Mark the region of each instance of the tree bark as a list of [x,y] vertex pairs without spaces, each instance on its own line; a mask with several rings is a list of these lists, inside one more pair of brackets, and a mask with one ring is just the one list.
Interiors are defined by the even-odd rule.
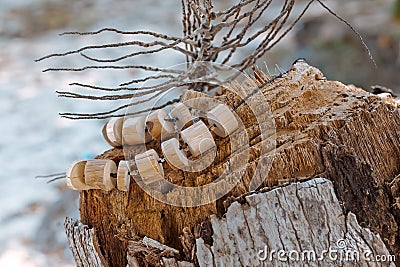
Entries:
[[[249,138],[250,150],[249,162],[238,185],[223,198],[211,204],[193,208],[174,207],[155,200],[140,189],[137,184],[132,183],[128,192],[92,190],[82,191],[80,195],[81,222],[93,229],[105,262],[110,266],[124,266],[128,265],[127,251],[132,251],[132,242],[139,242],[146,236],[180,251],[180,256],[172,259],[164,258],[174,266],[184,266],[183,259],[206,267],[208,262],[224,262],[239,258],[243,266],[254,263],[254,258],[245,258],[244,249],[257,250],[260,244],[271,239],[271,247],[278,248],[282,245],[297,248],[306,244],[326,249],[340,237],[361,247],[367,246],[375,251],[399,256],[400,250],[399,226],[400,222],[400,180],[400,113],[396,102],[378,97],[353,86],[346,86],[341,83],[324,79],[321,72],[303,62],[297,62],[289,72],[261,89],[270,107],[275,122],[277,143],[276,147],[261,155],[260,148],[269,146],[268,140],[262,140],[254,115],[245,104],[237,110],[237,114],[243,121]],[[232,151],[227,140],[216,140],[220,153],[212,166],[200,173],[184,173],[165,166],[165,178],[177,184],[188,186],[200,186],[214,181],[231,157],[240,156],[241,151]],[[260,188],[277,186],[290,182],[308,180],[317,177],[324,177],[332,182],[323,181],[329,188],[308,182],[309,190],[298,189],[304,185],[297,183],[273,191],[265,196],[274,199],[256,204],[256,196],[242,197],[245,204],[231,203],[234,199],[247,193],[256,164],[269,157],[273,157],[272,166]],[[253,223],[241,224],[242,230],[222,226],[229,223],[229,218],[245,222],[248,216],[255,216],[254,212],[265,205],[270,205],[268,211],[277,218],[253,218]],[[227,91],[215,98],[232,107],[241,101],[236,95]],[[112,159],[117,163],[123,159],[123,150],[113,149],[98,157],[105,159]],[[259,235],[263,225],[271,225],[274,220],[276,230],[270,233],[264,228],[265,240],[252,240]],[[267,80],[265,76],[258,74],[253,83],[239,85],[252,87]],[[188,92],[182,97],[186,99],[197,97],[195,92]],[[196,249],[197,261],[191,254],[190,246]],[[229,247],[240,241],[242,245],[235,250]],[[225,216],[225,221],[221,221],[214,216]],[[196,239],[179,238],[193,235]],[[225,253],[218,253],[218,246]],[[160,147],[154,142],[151,147]],[[298,194],[304,192],[304,199]],[[163,253],[157,250],[152,254]],[[147,262],[139,257],[141,263]],[[324,193],[316,192],[320,188]],[[221,241],[223,235],[227,238]]]
[[90,229],[88,226],[84,225],[77,220],[66,218],[64,225],[65,227],[66,233],[71,250],[77,266],[89,266],[108,267],[109,265],[105,260],[101,252],[94,229]]
[[[358,223],[355,215],[351,212],[345,215],[334,192],[332,183],[328,179],[318,178],[304,182],[288,184],[268,191],[249,194],[238,198],[230,204],[225,215],[221,218],[211,214],[212,244],[207,244],[201,236],[195,240],[193,263],[179,260],[179,251],[161,244],[146,237],[139,241],[131,241],[128,246],[127,257],[129,267],[146,266],[168,266],[172,267],[185,266],[191,267],[198,266],[203,267],[222,266],[336,266],[340,264],[344,266],[367,266],[378,257],[385,258],[384,262],[376,263],[372,266],[394,266],[395,256],[391,254],[379,235],[361,227]],[[72,251],[82,251],[91,252],[91,248],[95,246],[92,238],[88,238],[85,244],[73,242],[71,246]],[[84,265],[81,256],[77,258],[80,266],[102,266],[98,256],[96,260],[86,260]],[[88,259],[93,259],[93,255],[88,253]],[[71,226],[69,221],[68,229],[76,228]],[[67,230],[68,236],[72,234]]]
[[[375,235],[368,229],[362,228],[358,223],[355,215],[350,212],[345,216],[336,197],[332,184],[329,180],[317,178],[307,182],[291,184],[283,187],[279,187],[266,193],[258,193],[242,197],[241,201],[232,203],[223,218],[219,219],[213,214],[211,220],[213,232],[213,245],[209,246],[200,238],[196,240],[196,252],[199,266],[326,266],[338,266],[342,259],[343,266],[366,266],[373,255],[391,255],[379,235]],[[395,266],[394,263],[386,262],[382,266]],[[355,251],[360,252],[359,256],[349,253]],[[285,251],[284,255],[279,256],[278,251]],[[322,254],[324,250],[333,252],[332,253]],[[365,255],[370,255],[370,259]]]

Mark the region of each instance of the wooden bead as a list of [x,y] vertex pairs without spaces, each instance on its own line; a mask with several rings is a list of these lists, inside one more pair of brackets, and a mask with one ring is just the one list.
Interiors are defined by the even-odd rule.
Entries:
[[212,125],[215,127],[213,130],[215,134],[221,137],[225,137],[232,133],[233,132],[239,127],[238,122],[236,118],[229,108],[229,107],[223,104],[220,104],[207,113],[207,119],[210,125]]
[[130,172],[128,166],[128,161],[120,161],[118,166],[117,175],[117,186],[118,190],[124,191],[128,191],[129,190],[130,182]]
[[71,164],[71,165],[66,172],[66,174],[67,186],[74,190],[85,190],[94,189],[94,187],[89,186],[85,184],[85,166],[87,162],[86,160],[82,161],[77,161]]
[[193,156],[198,156],[211,149],[216,147],[213,137],[206,125],[201,121],[199,121],[194,124],[181,132],[181,136],[183,140],[188,146],[190,151]]
[[122,146],[122,130],[123,122],[124,118],[113,118],[105,124],[103,128],[103,136],[104,138],[111,146],[116,147]]
[[385,99],[390,100],[392,99],[392,94],[388,93],[381,93],[376,95],[378,96]]
[[163,109],[159,109],[157,110],[156,110],[150,114],[146,121],[146,126],[151,136],[155,139],[160,140],[160,139],[164,140],[174,134],[175,130],[174,125],[172,122],[164,120],[169,118],[167,112]]
[[96,159],[87,161],[85,168],[85,183],[88,185],[93,187],[97,189],[101,189],[106,191],[110,191],[116,187],[116,178],[112,177],[111,174],[117,174],[117,167],[113,160],[100,160]]
[[160,180],[164,178],[164,173],[162,165],[159,162],[159,157],[157,153],[154,149],[152,149],[140,154],[136,155],[135,158],[136,165],[143,182],[147,185],[151,184]]
[[147,131],[146,133],[145,119],[144,115],[140,117],[134,117],[126,119],[123,124],[122,132],[123,140],[124,144],[129,145],[137,145],[146,143],[150,141],[151,137]]
[[200,106],[202,110],[208,110],[212,109],[215,105],[215,102],[213,97],[207,94],[197,91],[184,89],[182,93],[181,100],[181,101],[185,101],[184,102],[187,107],[191,107],[195,109],[199,109]]
[[181,130],[182,129],[186,126],[192,123],[192,115],[187,107],[187,106],[182,103],[177,103],[171,108],[170,115],[171,118],[175,118],[176,120],[175,125],[176,123],[177,128]]
[[102,130],[102,134],[105,141],[111,146],[116,147],[117,144],[111,142],[108,137],[107,134],[107,123],[109,122],[106,122],[103,127]]
[[180,146],[179,141],[175,138],[171,138],[161,144],[162,152],[170,166],[177,169],[184,169],[188,167],[189,163],[188,159],[185,154],[180,148]]

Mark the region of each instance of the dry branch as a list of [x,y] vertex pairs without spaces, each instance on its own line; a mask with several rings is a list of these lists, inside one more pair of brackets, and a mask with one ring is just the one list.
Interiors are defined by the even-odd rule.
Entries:
[[[239,71],[234,73],[228,77],[223,82],[231,81],[254,64],[266,53],[279,43],[281,39],[287,35],[304,15],[313,2],[317,2],[329,12],[345,23],[356,33],[367,50],[372,60],[372,56],[361,36],[348,22],[341,18],[326,6],[321,0],[308,0],[300,13],[295,16],[291,15],[297,0],[286,0],[274,5],[280,6],[280,12],[270,19],[264,19],[264,15],[272,9],[273,0],[251,0],[241,1],[226,10],[220,11],[215,10],[211,0],[199,0],[195,1],[181,0],[183,37],[170,36],[149,31],[123,31],[111,28],[106,28],[91,32],[67,32],[60,35],[95,35],[107,32],[123,35],[132,36],[132,41],[87,46],[62,53],[56,53],[45,56],[36,61],[58,57],[76,55],[93,62],[110,63],[109,65],[92,65],[71,68],[59,67],[49,68],[43,71],[66,71],[79,72],[93,69],[120,70],[138,69],[147,72],[158,72],[155,74],[122,83],[119,87],[108,88],[91,85],[85,85],[78,82],[72,84],[78,88],[105,91],[141,90],[141,94],[115,95],[109,95],[98,97],[88,94],[65,92],[58,92],[59,96],[79,99],[98,100],[120,100],[133,98],[135,100],[144,95],[150,96],[146,103],[155,97],[150,95],[166,84],[171,84],[178,88],[186,88],[199,90],[203,92],[210,90],[203,84],[188,85],[181,82],[186,73],[196,66],[196,62],[202,61],[228,65]],[[124,60],[129,60],[133,61],[138,57],[149,54],[156,55],[170,51],[178,53],[186,64],[186,70],[175,70],[158,66],[124,65],[117,65],[111,64]],[[74,119],[99,119],[124,115],[114,113],[127,107],[123,104],[111,110],[82,116],[78,113],[61,113],[63,117]],[[132,52],[118,57],[102,59],[83,53],[89,51],[94,51],[120,47],[132,47]],[[250,45],[257,48],[242,59],[237,57],[240,51]],[[152,86],[153,90],[147,91],[148,87],[144,84],[151,79],[156,83]],[[134,83],[139,86],[133,88],[124,87]],[[149,37],[147,41],[138,41],[142,37]],[[162,80],[168,78],[167,82]]]

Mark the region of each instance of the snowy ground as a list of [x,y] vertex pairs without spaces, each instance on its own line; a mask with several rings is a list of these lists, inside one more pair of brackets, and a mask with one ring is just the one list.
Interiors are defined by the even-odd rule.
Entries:
[[[73,101],[57,98],[54,90],[66,90],[70,82],[78,81],[99,84],[114,84],[133,78],[130,72],[89,72],[72,74],[68,73],[40,73],[51,64],[71,64],[68,58],[34,64],[34,59],[50,53],[76,48],[93,42],[120,41],[117,36],[104,34],[100,36],[80,38],[76,37],[57,37],[58,33],[68,30],[93,30],[108,26],[125,30],[146,29],[179,35],[180,31],[180,16],[179,1],[158,1],[154,0],[138,1],[122,0],[118,1],[104,0],[68,1],[64,1],[26,0],[0,0],[0,121],[1,125],[0,152],[1,167],[0,172],[0,267],[17,266],[73,266],[70,253],[66,246],[62,224],[65,216],[78,217],[77,194],[65,189],[61,182],[46,184],[45,180],[34,179],[35,175],[63,172],[72,161],[84,158],[90,158],[109,148],[101,136],[102,121],[72,121],[60,118],[57,112],[68,111],[94,111],[111,107],[110,103],[93,103],[89,106],[87,102]],[[45,11],[45,7],[55,3],[53,9]],[[147,56],[144,63],[155,59]],[[65,17],[61,16],[68,12],[72,13]],[[61,22],[53,18],[62,18]]]

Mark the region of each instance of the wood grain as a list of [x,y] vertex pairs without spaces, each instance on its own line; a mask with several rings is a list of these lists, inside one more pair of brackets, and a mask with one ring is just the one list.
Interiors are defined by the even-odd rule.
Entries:
[[[237,109],[237,117],[241,119],[247,131],[250,150],[249,160],[238,185],[223,198],[213,203],[199,207],[189,208],[173,207],[157,201],[143,191],[136,183],[132,183],[128,192],[113,190],[107,193],[97,190],[81,191],[80,208],[82,222],[96,229],[96,234],[104,252],[104,256],[111,266],[125,266],[127,262],[125,253],[129,240],[137,240],[141,237],[148,236],[164,244],[181,250],[182,246],[179,237],[185,227],[194,233],[196,227],[204,221],[212,214],[223,215],[229,203],[229,199],[247,193],[257,164],[273,159],[270,171],[262,170],[264,182],[260,188],[271,187],[285,183],[319,177],[324,177],[331,181],[344,214],[354,213],[360,226],[370,229],[372,233],[379,234],[389,251],[396,255],[400,255],[400,241],[399,182],[393,182],[400,173],[400,115],[397,102],[388,102],[357,87],[345,85],[339,82],[318,79],[324,75],[317,69],[303,62],[297,62],[288,73],[261,89],[264,99],[253,98],[260,110],[268,103],[276,128],[276,147],[272,146],[269,139],[262,139],[257,121],[248,106],[244,105]],[[182,186],[200,186],[215,181],[227,166],[230,157],[241,157],[242,150],[232,151],[228,138],[215,140],[219,151],[212,165],[204,171],[193,173],[171,169],[167,164],[163,164],[166,179]],[[225,89],[216,99],[232,108],[241,100],[237,95]],[[115,148],[98,157],[118,162],[124,158],[122,149]],[[239,91],[243,87],[252,89],[259,84],[258,80],[242,84],[232,83],[229,87]],[[196,97],[199,93],[189,90],[182,96],[182,101]],[[151,147],[160,148],[160,143],[151,143]],[[264,148],[268,148],[266,153],[261,154]],[[215,107],[210,104],[208,111]],[[262,77],[265,82],[269,77]]]

